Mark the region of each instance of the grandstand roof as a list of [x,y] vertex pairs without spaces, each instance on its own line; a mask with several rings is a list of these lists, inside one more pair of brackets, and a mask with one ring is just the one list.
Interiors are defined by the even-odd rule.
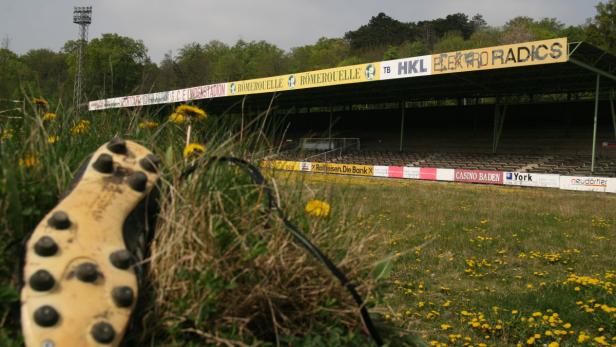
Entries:
[[[370,83],[351,84],[283,92],[276,101],[279,106],[308,105],[320,106],[330,105],[365,104],[403,101],[419,101],[443,98],[461,98],[490,97],[577,92],[595,92],[597,70],[603,72],[601,82],[601,90],[616,89],[616,57],[590,44],[580,42],[570,44],[569,61],[563,63],[527,66],[519,68],[509,68],[424,76],[419,77],[377,81]],[[211,99],[209,107],[227,108],[237,101],[237,97],[227,97],[219,99]],[[253,103],[266,104],[272,98],[272,93],[249,95]]]
[[[207,99],[208,111],[214,112],[227,109],[247,95],[251,104],[268,104],[273,94],[278,94],[276,103],[281,106],[318,106],[430,100],[446,98],[466,98],[585,92],[595,92],[597,75],[601,76],[601,91],[616,90],[616,56],[584,42],[567,43],[567,39],[555,39],[511,45],[387,61],[244,81],[238,81],[208,86],[208,91],[191,98],[192,92],[183,92],[186,99]],[[90,110],[117,107],[126,107],[182,101],[181,97],[165,96],[163,92],[154,94],[94,101],[90,103]],[[365,76],[355,76],[358,80],[351,82],[334,82],[324,80],[328,74],[351,74],[353,69],[362,73],[366,70]],[[369,78],[368,70],[371,65],[377,69],[376,78]],[[386,66],[398,71],[398,76],[385,75]],[[401,73],[398,67],[410,70],[413,65],[415,74]],[[212,92],[214,86],[219,90],[224,90],[224,96]],[[296,79],[299,86],[295,88]]]

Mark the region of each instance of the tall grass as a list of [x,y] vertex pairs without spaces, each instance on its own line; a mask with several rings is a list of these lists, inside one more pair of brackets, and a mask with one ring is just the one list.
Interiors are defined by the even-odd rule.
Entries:
[[[27,102],[24,109],[7,112],[12,118],[0,118],[0,128],[6,133],[0,143],[0,346],[20,345],[19,324],[15,311],[19,297],[18,270],[23,241],[40,220],[58,201],[79,165],[99,146],[113,137],[118,136],[142,143],[163,158],[163,177],[159,187],[163,195],[156,234],[147,264],[150,274],[139,316],[126,338],[126,345],[194,346],[213,345],[241,346],[246,345],[324,345],[365,345],[370,343],[359,318],[358,310],[349,295],[329,273],[294,243],[280,220],[267,211],[262,192],[241,170],[221,163],[201,168],[184,181],[178,177],[192,159],[182,158],[188,124],[176,124],[167,120],[167,113],[119,110],[84,114],[78,118],[56,108],[57,119],[43,122],[44,108]],[[374,305],[381,296],[374,292],[373,266],[382,255],[378,235],[362,228],[348,203],[339,195],[321,194],[316,198],[325,198],[336,206],[328,218],[307,216],[302,207],[311,193],[299,182],[275,190],[275,196],[291,217],[325,253],[330,255],[358,286],[358,290]],[[255,118],[241,122],[227,115],[211,115],[204,121],[191,121],[191,141],[206,146],[205,156],[235,156],[248,159],[257,165],[261,158],[275,150],[266,140],[271,123],[267,122],[268,111]],[[147,120],[159,122],[150,128],[142,124]],[[270,174],[275,187],[275,173]]]

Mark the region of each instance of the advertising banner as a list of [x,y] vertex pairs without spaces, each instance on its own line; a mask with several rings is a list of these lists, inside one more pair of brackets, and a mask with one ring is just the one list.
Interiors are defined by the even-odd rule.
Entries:
[[255,79],[230,82],[227,85],[227,95],[242,95],[264,93],[281,91],[289,89],[287,83],[286,76],[282,75],[279,76]]
[[374,176],[379,177],[389,177],[389,167],[387,166],[374,166],[373,173]]
[[478,183],[485,184],[493,184],[498,185],[503,184],[503,173],[498,171],[474,170],[458,169],[454,169],[454,180],[457,182]]
[[388,173],[390,178],[405,178],[404,175],[404,168],[399,166],[389,166]]
[[524,186],[533,187],[537,187],[560,188],[560,175],[554,174],[520,173],[522,172],[504,172],[504,178],[503,183],[506,185]]
[[566,190],[589,191],[602,192],[606,192],[608,185],[609,178],[599,177],[570,176],[560,176],[560,189]]
[[558,38],[554,39],[492,47],[436,54],[432,55],[432,74],[454,73],[461,72],[485,70],[554,63],[562,63],[568,61],[568,49],[567,38]]
[[114,108],[144,106],[158,104],[181,102],[226,96],[226,83],[220,83],[218,84],[206,85],[176,90],[161,92],[112,98],[97,100],[89,102],[88,108],[90,111]]
[[309,172],[311,171],[311,165],[313,165],[309,162],[300,162],[300,171]]
[[403,170],[403,177],[409,179],[420,179],[420,168],[418,167],[404,167]]
[[616,178],[609,178],[608,181],[606,189],[606,192],[612,193],[616,193]]
[[383,80],[414,77],[430,75],[432,72],[432,56],[430,55],[417,57],[407,58],[380,62],[381,70],[380,79]]
[[437,173],[437,169],[435,168],[420,168],[419,178],[423,180],[436,180]]
[[264,78],[236,81],[228,83],[227,95],[243,95],[273,92],[329,86],[372,81],[379,80],[380,76],[380,62],[362,64],[326,69],[298,73]]
[[373,176],[373,170],[374,166],[370,165],[341,164],[323,163],[311,163],[311,172],[321,173],[344,174],[352,175],[369,176]]
[[267,168],[271,168],[279,170],[294,171],[300,171],[300,162],[290,161],[272,160],[270,161],[266,161],[262,162],[261,166]]
[[453,169],[444,169],[438,168],[436,172],[436,180],[441,181],[454,181],[455,179],[455,170]]

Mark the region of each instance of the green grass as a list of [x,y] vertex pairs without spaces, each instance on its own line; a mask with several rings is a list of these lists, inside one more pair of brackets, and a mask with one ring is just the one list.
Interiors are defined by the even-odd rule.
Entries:
[[[18,275],[24,240],[62,195],[74,173],[87,156],[116,135],[142,143],[160,156],[163,163],[163,177],[160,187],[164,196],[157,226],[158,233],[152,245],[149,285],[140,291],[146,298],[139,321],[126,337],[127,345],[185,346],[234,345],[362,346],[368,344],[369,338],[362,330],[358,312],[349,295],[327,271],[294,242],[280,220],[267,213],[261,192],[248,179],[245,173],[231,167],[216,165],[200,169],[187,180],[179,181],[180,174],[193,159],[182,158],[188,125],[169,122],[166,115],[146,115],[140,112],[115,110],[77,117],[59,113],[55,121],[42,121],[44,110],[27,104],[27,109],[8,113],[12,118],[0,118],[0,244],[0,346],[19,346],[19,290]],[[349,233],[356,223],[350,212],[339,210],[328,218],[310,217],[303,212],[303,199],[301,186],[275,192],[289,215],[313,240],[318,241],[322,249],[352,277],[364,297],[373,292],[372,266],[378,257],[363,257],[369,235]],[[273,130],[262,124],[263,116],[250,121],[242,132],[237,121],[225,115],[212,115],[205,121],[191,122],[191,142],[204,144],[207,157],[227,155],[250,159],[256,164],[270,150],[263,132]],[[161,124],[151,129],[139,127],[144,120],[156,120]],[[57,136],[57,141],[50,143],[49,136]]]
[[386,236],[385,245],[394,260],[390,281],[381,291],[386,293],[383,302],[388,320],[418,333],[433,345],[473,345],[514,346],[518,344],[547,345],[554,342],[564,345],[616,343],[616,299],[614,292],[616,285],[616,267],[614,263],[616,244],[616,195],[540,189],[511,188],[462,184],[359,178],[308,174],[299,176],[312,191],[330,196],[344,196],[347,205],[351,205],[365,228],[374,230]]
[[[294,174],[265,170],[274,182],[276,196],[293,221],[358,284],[360,292],[367,297],[370,310],[391,346],[421,344],[416,335],[434,345],[510,346],[558,342],[560,346],[584,344],[616,343],[615,265],[616,195],[443,183]],[[151,284],[145,291],[147,313],[127,338],[129,345],[186,346],[225,345],[361,346],[370,344],[351,299],[330,274],[294,243],[280,221],[265,214],[263,197],[239,170],[218,166],[200,170],[186,183],[177,179],[188,163],[182,156],[187,126],[167,122],[165,115],[149,115],[124,110],[87,114],[80,118],[90,122],[88,129],[80,134],[70,130],[81,120],[60,113],[54,122],[41,122],[42,110],[29,105],[27,111],[8,113],[21,118],[0,118],[1,130],[11,129],[12,136],[4,136],[0,142],[0,346],[20,346],[19,325],[13,314],[19,298],[17,278],[20,243],[57,202],[80,163],[104,142],[117,135],[143,143],[162,157],[164,165],[162,188],[165,195],[153,249]],[[227,155],[249,158],[256,163],[271,150],[258,131],[262,126],[257,119],[239,140],[239,124],[225,115],[211,115],[206,121],[192,124],[192,141],[206,145],[206,156]],[[303,207],[309,199],[326,200],[333,206],[329,218],[308,216]],[[154,119],[161,123],[153,129],[140,128],[141,121]],[[59,136],[56,143],[47,143],[50,135]]]

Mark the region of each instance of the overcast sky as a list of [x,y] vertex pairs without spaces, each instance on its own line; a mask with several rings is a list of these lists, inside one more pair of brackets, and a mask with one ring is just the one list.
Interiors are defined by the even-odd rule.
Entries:
[[78,26],[72,23],[73,6],[93,5],[93,19],[89,31],[90,38],[98,37],[102,33],[116,33],[143,41],[149,50],[149,54],[154,62],[159,62],[167,51],[176,51],[186,43],[195,42],[203,43],[216,39],[232,45],[237,39],[252,40],[266,40],[286,50],[292,47],[314,43],[319,37],[340,37],[346,32],[367,23],[371,16],[381,12],[401,21],[417,21],[443,17],[450,13],[462,12],[471,16],[481,12],[489,25],[502,26],[508,19],[521,15],[535,18],[555,17],[565,23],[573,25],[583,24],[587,18],[594,16],[595,6],[600,0],[432,0],[428,1],[404,0],[230,0],[223,1],[193,0],[163,1],[159,0],[0,0],[0,39],[8,37],[10,41],[9,49],[21,54],[32,48],[47,48],[58,51],[67,40],[77,38]]

